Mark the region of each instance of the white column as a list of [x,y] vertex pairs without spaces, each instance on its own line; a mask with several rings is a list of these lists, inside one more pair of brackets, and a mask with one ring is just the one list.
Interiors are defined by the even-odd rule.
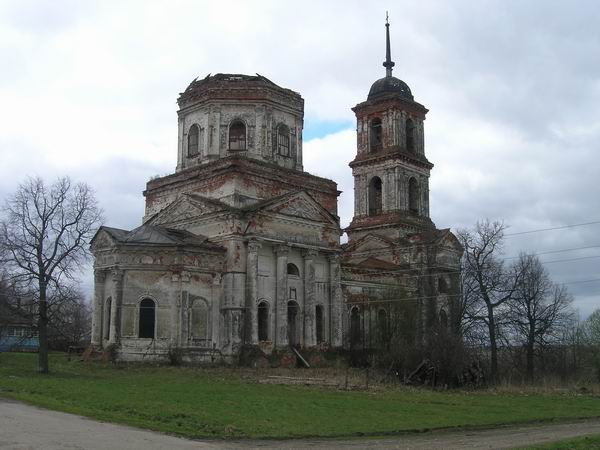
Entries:
[[258,344],[258,312],[257,308],[258,302],[258,251],[260,247],[260,243],[254,240],[248,242],[246,273],[246,339],[253,344]]
[[289,246],[282,245],[276,248],[277,261],[276,272],[276,323],[275,344],[278,348],[286,347],[288,344],[287,307],[288,297],[287,269]]
[[106,275],[104,271],[96,269],[94,272],[94,297],[92,317],[92,327],[91,344],[94,346],[101,346],[102,338],[103,311],[104,307],[104,287]]
[[314,259],[317,254],[316,250],[307,250],[304,255],[304,342],[306,347],[311,347],[316,345],[316,300],[315,296],[316,292],[315,279],[315,270]]
[[343,333],[342,326],[342,305],[341,278],[340,257],[339,253],[329,256],[330,268],[330,336],[330,344],[334,347],[342,347],[342,337]]
[[118,343],[120,336],[120,315],[122,299],[123,281],[124,272],[118,269],[112,270],[112,281],[113,281],[111,293],[111,312],[109,338],[109,344],[114,344]]

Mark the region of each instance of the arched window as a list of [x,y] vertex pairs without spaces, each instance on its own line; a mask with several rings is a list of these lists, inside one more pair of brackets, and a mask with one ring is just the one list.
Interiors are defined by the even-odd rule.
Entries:
[[350,320],[350,344],[351,348],[355,348],[359,345],[361,341],[360,318],[360,313],[358,307],[353,307],[351,311]]
[[240,150],[246,150],[246,126],[241,120],[237,120],[232,122],[229,128],[229,150],[239,151]]
[[415,128],[414,123],[410,118],[406,120],[406,150],[409,152],[414,153],[415,151]]
[[441,309],[439,314],[439,318],[440,326],[442,329],[447,329],[448,325],[448,319],[447,314],[444,309]]
[[258,306],[258,340],[261,341],[267,341],[269,333],[269,306],[267,302],[261,301]]
[[112,310],[111,312],[111,307],[112,301],[110,296],[106,301],[105,304],[105,321],[104,338],[105,340],[109,340],[110,336],[111,316]]
[[414,177],[409,180],[408,192],[409,208],[410,213],[419,214],[419,207],[418,203],[419,195],[418,182]]
[[388,326],[387,319],[387,313],[384,309],[380,309],[377,314],[377,321],[378,331],[380,342],[383,346],[387,343],[388,337],[387,324]]
[[294,301],[289,301],[287,305],[288,333],[288,339],[289,345],[294,346],[299,345],[299,339],[300,337],[298,332],[300,328],[298,323],[299,313],[299,308],[298,304]]
[[316,326],[316,339],[317,343],[320,343],[324,341],[323,336],[324,335],[323,330],[323,306],[321,305],[317,305],[316,308],[315,312]]
[[284,124],[280,124],[277,129],[277,148],[278,154],[283,156],[290,157],[290,131],[288,127]]
[[369,183],[368,194],[368,215],[371,216],[378,215],[382,213],[382,180],[376,176],[371,179]]
[[197,156],[199,152],[199,129],[198,125],[194,124],[190,128],[188,132],[188,156],[190,157]]
[[139,310],[139,338],[148,338],[155,339],[155,304],[153,300],[148,298],[144,298],[140,303]]
[[300,275],[298,267],[294,264],[292,263],[288,263],[287,266],[287,274],[293,276],[299,277]]
[[376,118],[371,121],[370,130],[370,153],[376,153],[382,149],[382,123],[380,118]]

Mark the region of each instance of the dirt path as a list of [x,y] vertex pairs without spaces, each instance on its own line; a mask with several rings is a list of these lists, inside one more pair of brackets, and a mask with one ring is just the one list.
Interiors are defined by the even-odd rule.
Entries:
[[445,431],[380,438],[331,440],[313,439],[278,441],[192,441],[125,426],[95,421],[78,416],[43,409],[0,398],[0,449],[5,450],[151,450],[166,449],[171,450],[247,448],[266,449],[328,449],[332,448],[421,449],[504,449],[592,434],[600,434],[600,419],[567,423],[521,426],[472,431]]

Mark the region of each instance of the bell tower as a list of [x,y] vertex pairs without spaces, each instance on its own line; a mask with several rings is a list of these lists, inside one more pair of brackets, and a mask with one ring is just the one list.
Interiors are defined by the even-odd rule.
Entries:
[[353,174],[355,199],[353,220],[346,230],[350,242],[372,232],[395,240],[432,225],[429,215],[429,181],[430,171],[433,166],[426,158],[424,148],[424,131],[423,124],[428,110],[415,100],[407,83],[391,75],[395,64],[391,59],[391,53],[389,23],[386,17],[386,58],[383,64],[386,76],[374,82],[365,101],[352,108],[357,120],[357,155],[350,165]]

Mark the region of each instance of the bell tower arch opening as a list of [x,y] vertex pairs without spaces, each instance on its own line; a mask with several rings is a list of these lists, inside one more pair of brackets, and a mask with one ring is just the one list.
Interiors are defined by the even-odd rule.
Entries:
[[378,176],[374,176],[369,182],[368,195],[368,212],[369,216],[373,216],[378,215],[382,213],[382,180]]

